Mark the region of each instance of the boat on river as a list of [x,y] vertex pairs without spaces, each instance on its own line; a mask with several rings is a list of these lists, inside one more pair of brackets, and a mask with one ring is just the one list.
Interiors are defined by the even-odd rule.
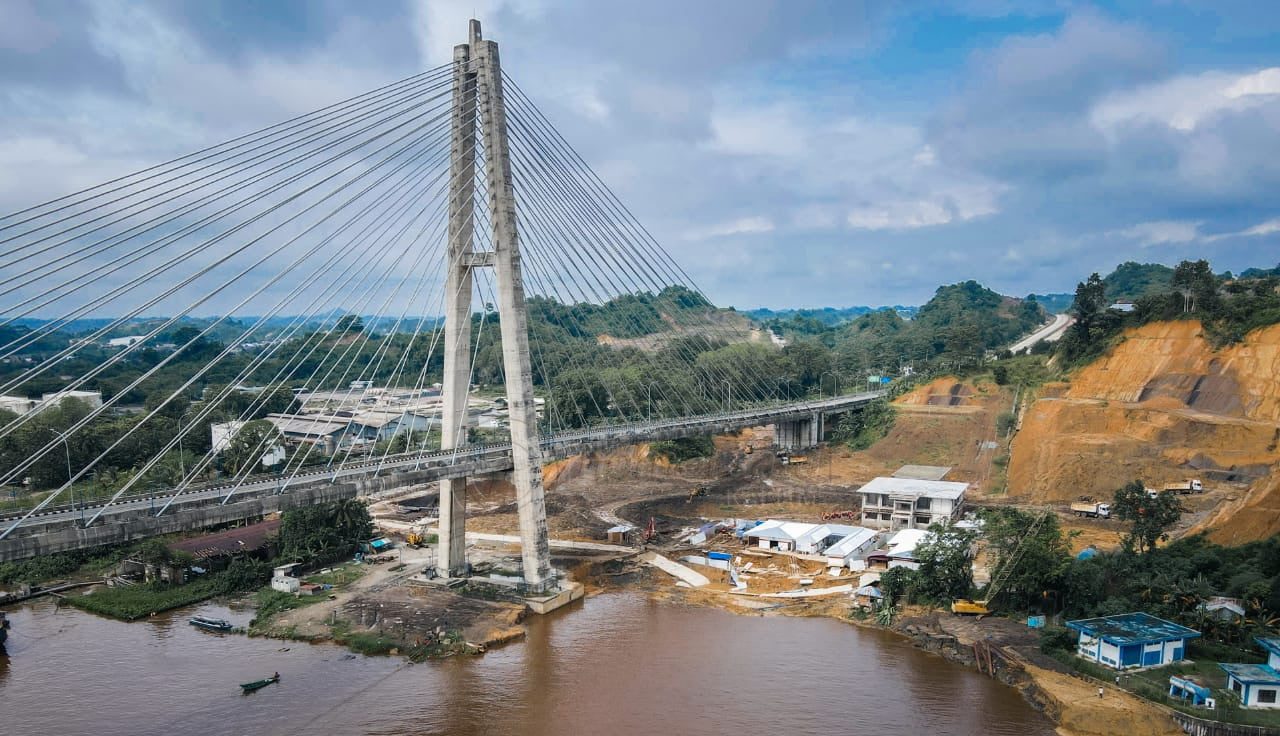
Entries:
[[199,616],[189,619],[189,624],[205,630],[220,632],[226,632],[231,631],[233,627],[231,623],[225,620]]
[[4,653],[4,645],[7,640],[9,625],[6,612],[0,611],[0,653]]
[[249,694],[261,689],[271,684],[279,682],[280,678],[279,673],[275,673],[271,677],[248,683],[244,683],[240,685],[243,694]]

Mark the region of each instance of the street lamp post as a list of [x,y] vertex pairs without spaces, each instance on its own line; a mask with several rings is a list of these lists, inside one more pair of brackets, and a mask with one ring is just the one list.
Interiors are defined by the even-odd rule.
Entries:
[[179,453],[180,473],[182,480],[185,480],[185,463],[183,446],[184,430],[182,421],[190,412],[195,406],[191,404],[180,416],[178,420],[178,445]]
[[68,476],[68,483],[70,487],[71,495],[71,503],[74,509],[76,506],[76,502],[74,484],[72,481],[73,477],[68,436],[64,433],[63,438],[66,455],[66,460]]
[[827,375],[831,375],[833,378],[833,389],[832,398],[837,395],[840,388],[840,372],[828,370],[821,373],[820,372],[819,381],[820,394],[821,390],[822,378]]
[[646,385],[647,407],[647,422],[652,422],[652,390],[656,384],[651,382]]

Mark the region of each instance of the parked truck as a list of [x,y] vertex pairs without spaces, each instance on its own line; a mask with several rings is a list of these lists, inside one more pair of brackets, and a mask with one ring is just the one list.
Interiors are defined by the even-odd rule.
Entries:
[[1070,505],[1070,509],[1076,516],[1094,518],[1110,518],[1110,504],[1106,503],[1092,502],[1075,502]]
[[1204,487],[1200,479],[1188,479],[1182,482],[1166,484],[1163,488],[1164,491],[1177,493],[1184,495],[1195,493],[1204,493]]

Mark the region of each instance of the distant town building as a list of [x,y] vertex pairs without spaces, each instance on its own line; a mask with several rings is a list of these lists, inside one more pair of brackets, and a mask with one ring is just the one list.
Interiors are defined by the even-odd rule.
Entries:
[[1185,659],[1187,642],[1202,635],[1198,631],[1142,612],[1135,612],[1066,622],[1067,627],[1079,632],[1076,655],[1117,670],[1162,666]]
[[214,454],[218,454],[226,450],[230,445],[232,439],[240,430],[246,422],[233,420],[227,422],[210,424],[211,444],[211,449]]
[[912,478],[877,477],[858,490],[862,506],[862,525],[875,529],[925,529],[931,524],[944,522],[954,519],[962,508],[968,483],[960,482],[923,480]]
[[113,348],[126,348],[144,340],[145,336],[132,335],[134,336],[128,336],[112,338],[107,341],[107,346]]
[[1114,311],[1125,313],[1133,312],[1136,307],[1134,303],[1130,301],[1121,299],[1116,301],[1109,305],[1108,309]]
[[35,410],[41,401],[34,399],[29,399],[25,397],[4,395],[0,397],[0,410],[9,411],[20,415],[24,415]]
[[42,406],[54,406],[66,399],[75,399],[85,403],[91,408],[97,408],[102,407],[103,403],[101,392],[97,391],[90,391],[71,390],[43,394],[41,401]]

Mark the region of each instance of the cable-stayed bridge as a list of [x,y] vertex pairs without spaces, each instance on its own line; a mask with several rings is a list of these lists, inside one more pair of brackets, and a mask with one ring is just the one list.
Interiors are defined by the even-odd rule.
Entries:
[[[35,487],[0,525],[0,560],[244,518],[270,510],[363,492],[392,476],[405,483],[440,482],[440,573],[463,575],[466,477],[508,471],[516,488],[525,581],[533,589],[556,587],[547,542],[542,466],[548,459],[620,445],[773,424],[782,446],[816,445],[826,416],[865,406],[877,393],[803,399],[815,379],[734,313],[716,309],[502,68],[497,48],[475,21],[452,63],[150,168],[0,218],[0,395],[0,460],[0,483]],[[475,403],[501,407],[502,421],[486,429],[475,425]]]

